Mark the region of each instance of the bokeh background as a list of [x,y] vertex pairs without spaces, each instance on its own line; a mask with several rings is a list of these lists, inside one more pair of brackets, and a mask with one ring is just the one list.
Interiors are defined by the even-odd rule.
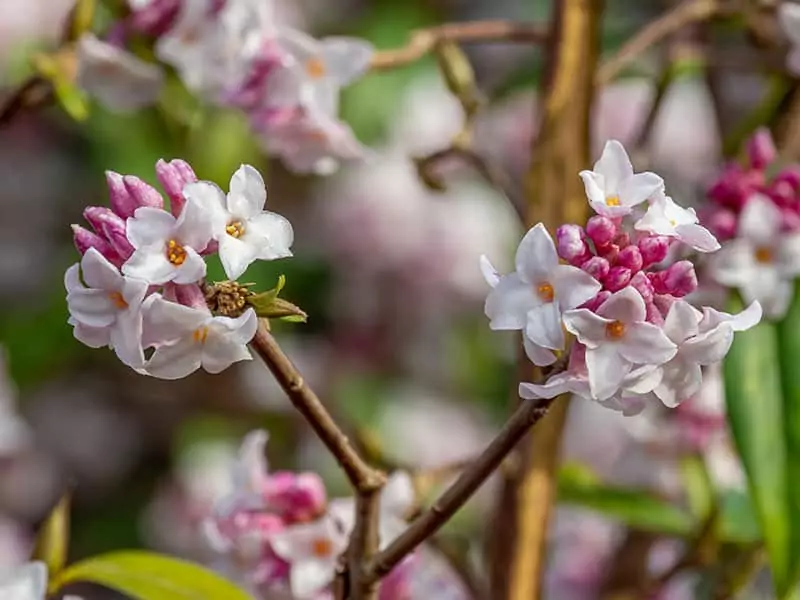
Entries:
[[[95,105],[87,122],[76,125],[56,109],[23,114],[0,132],[0,340],[4,364],[0,377],[0,569],[27,561],[35,528],[66,488],[74,492],[72,559],[118,548],[150,547],[203,561],[210,559],[196,526],[212,501],[229,487],[229,468],[241,436],[254,427],[270,430],[269,463],[284,469],[310,469],[323,474],[332,495],[347,493],[343,478],[257,358],[214,377],[201,373],[173,383],[135,375],[107,351],[93,351],[76,342],[68,325],[62,274],[76,259],[69,224],[80,223],[84,206],[107,203],[104,170],[133,174],[155,184],[154,165],[159,157],[188,159],[200,177],[225,185],[240,163],[251,163],[266,175],[269,207],[291,219],[297,233],[293,259],[252,265],[244,278],[268,290],[282,273],[289,280],[284,295],[309,313],[308,324],[277,324],[278,340],[333,411],[356,429],[371,449],[392,464],[431,469],[475,456],[498,429],[512,404],[516,338],[490,332],[482,310],[487,288],[477,264],[482,253],[506,271],[523,230],[512,204],[526,168],[534,128],[541,57],[536,47],[489,44],[467,49],[488,102],[479,119],[478,149],[512,176],[511,201],[463,166],[447,166],[448,191],[432,192],[420,181],[412,159],[448,146],[464,118],[430,58],[391,72],[371,74],[344,92],[343,116],[377,155],[370,165],[350,165],[328,178],[300,177],[267,160],[238,114],[209,107],[146,110],[133,116],[111,115]],[[702,395],[680,410],[627,418],[585,402],[573,402],[564,445],[564,461],[588,468],[609,483],[647,489],[676,502],[684,502],[680,458],[700,446],[711,473],[731,506],[746,502],[741,471],[725,431],[719,374],[709,373]],[[282,19],[317,34],[359,34],[383,49],[404,45],[412,29],[444,22],[492,18],[545,20],[550,2],[535,0],[277,0]],[[689,65],[669,91],[647,144],[633,158],[664,176],[673,195],[686,205],[697,204],[721,164],[720,135],[707,80],[690,66],[696,31],[678,35]],[[552,523],[547,597],[562,600],[594,598],[612,574],[608,563],[630,532],[614,520],[562,502]],[[70,4],[69,0],[1,0],[0,5],[0,85],[10,87],[28,72],[30,54],[54,43]],[[655,93],[654,77],[663,55],[656,53],[636,63],[641,72],[600,91],[593,118],[594,155],[608,137],[634,145]],[[444,537],[464,560],[478,563],[494,492],[492,482],[447,526]],[[617,0],[607,3],[603,48],[608,53],[664,8],[667,3]],[[738,71],[723,82],[731,120],[765,93],[763,77]],[[681,548],[673,541],[650,544],[646,556],[655,570],[670,564]],[[670,598],[693,598],[695,581],[690,573],[669,587]],[[734,50],[740,42],[733,33],[724,43]],[[209,276],[223,279],[219,265],[213,265]]]

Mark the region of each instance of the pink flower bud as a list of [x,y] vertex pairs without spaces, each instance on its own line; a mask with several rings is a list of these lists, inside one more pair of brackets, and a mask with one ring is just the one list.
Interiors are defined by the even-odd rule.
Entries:
[[[601,290],[596,296],[585,303],[580,308],[585,308],[592,311],[596,311],[611,295],[611,292],[605,290]],[[573,351],[573,357],[574,355],[574,349]]]
[[800,165],[793,164],[785,167],[777,174],[773,180],[773,182],[778,182],[785,183],[791,186],[796,193],[800,188]]
[[619,253],[619,246],[612,243],[598,248],[598,252],[600,256],[604,257],[609,263],[613,265],[616,263]]
[[180,0],[154,0],[145,4],[144,7],[137,10],[133,10],[129,18],[130,27],[135,31],[154,37],[158,37],[168,32],[174,25],[179,15],[181,4]]
[[667,270],[657,274],[661,276],[659,285],[653,280],[655,292],[670,294],[675,297],[680,298],[696,290],[698,284],[694,266],[690,261],[683,260],[671,265]]
[[604,258],[597,256],[592,257],[581,265],[581,269],[593,276],[596,280],[601,281],[608,275],[610,268],[608,261]]
[[656,294],[653,299],[653,303],[663,317],[669,314],[670,309],[677,299],[673,296],[668,294]]
[[715,206],[703,211],[702,223],[721,241],[731,239],[736,236],[737,228],[737,218],[736,213],[729,209],[717,206]]
[[611,292],[615,292],[620,290],[627,286],[631,279],[632,275],[630,269],[620,266],[616,266],[611,268],[603,283],[606,289]]
[[586,233],[598,249],[611,243],[617,235],[617,227],[611,219],[600,215],[595,215],[588,220],[586,227]]
[[638,271],[631,279],[630,286],[637,290],[642,297],[645,303],[652,302],[654,294],[653,286],[650,280],[644,272]]
[[777,153],[770,131],[765,127],[760,127],[755,132],[746,143],[746,149],[750,164],[755,169],[763,170],[776,159]]
[[82,255],[90,248],[94,248],[113,264],[119,267],[123,262],[120,257],[106,240],[95,233],[78,225],[72,224],[74,243],[78,252]]
[[180,304],[202,310],[208,310],[208,306],[203,292],[198,284],[189,284],[187,285],[175,285],[171,286],[175,295],[176,301]]
[[666,236],[648,236],[640,239],[637,243],[643,262],[643,268],[659,262],[665,259],[669,249],[670,241]]
[[319,476],[314,473],[297,473],[280,471],[270,474],[264,490],[264,497],[269,505],[270,509],[282,515],[288,520],[296,522],[308,521],[318,516],[325,511],[327,500],[325,487]]
[[106,171],[106,179],[109,190],[110,198],[110,205],[113,211],[122,219],[126,219],[132,216],[138,206],[126,188],[124,183],[123,176],[113,171]]
[[795,210],[791,208],[781,208],[782,226],[783,231],[794,232],[800,230],[800,214]]
[[620,250],[617,260],[617,265],[628,268],[634,273],[640,271],[643,265],[643,259],[640,251],[638,247],[634,245],[629,245]]
[[128,175],[122,177],[125,188],[130,195],[137,208],[142,207],[146,207],[163,208],[164,203],[163,198],[157,190],[136,176]]
[[654,302],[646,302],[645,306],[646,310],[646,321],[655,325],[659,326],[663,326],[665,320],[662,314]]
[[625,231],[621,231],[614,239],[613,241],[620,249],[628,247],[631,243],[630,239],[630,235]]
[[752,194],[761,190],[764,183],[764,172],[754,170],[746,171],[736,164],[726,167],[719,179],[712,185],[707,194],[710,199],[720,204],[731,207],[736,210],[740,210]]
[[561,226],[556,230],[557,248],[559,256],[573,265],[578,266],[590,257],[591,254],[584,240],[585,234],[583,230],[580,226],[573,224],[566,224]]
[[192,168],[187,162],[180,159],[176,159],[169,162],[169,163],[160,158],[156,165],[156,174],[159,181],[170,200],[170,207],[172,214],[176,217],[180,216],[185,200],[182,193],[183,187],[188,183],[192,183],[197,181],[197,177]]
[[133,253],[134,249],[126,235],[126,226],[125,221],[109,208],[93,206],[85,208],[83,215],[85,219],[92,225],[93,229],[105,239],[120,258],[126,261]]

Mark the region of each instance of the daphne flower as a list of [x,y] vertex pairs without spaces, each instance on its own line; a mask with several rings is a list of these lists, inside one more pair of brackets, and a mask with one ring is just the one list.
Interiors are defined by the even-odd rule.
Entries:
[[249,309],[237,318],[214,316],[209,311],[185,306],[165,300],[158,294],[154,294],[143,304],[144,326],[142,341],[144,347],[156,345],[156,350],[145,366],[145,371],[152,376],[164,379],[177,379],[187,376],[201,367],[206,371],[213,374],[221,372],[237,361],[252,359],[246,346],[255,334],[257,327],[257,318],[253,310]]
[[788,38],[792,46],[791,50],[787,58],[787,67],[796,74],[800,73],[800,5],[793,2],[783,1],[778,8],[778,16],[781,27]]
[[[142,305],[148,286],[146,282],[121,275],[117,269],[93,247],[83,255],[80,265],[76,264],[68,269],[65,276],[65,286],[67,290],[67,301],[75,337],[90,347],[112,347],[122,362],[133,367],[141,366],[144,360],[140,339],[142,331]],[[79,272],[83,275],[86,286],[81,283]]]
[[133,111],[154,104],[163,88],[164,74],[158,66],[142,61],[132,54],[116,46],[100,40],[94,35],[87,33],[80,38],[77,45],[77,58],[78,64],[77,85],[94,97],[111,111],[124,112]]
[[35,561],[5,574],[0,574],[0,596],[5,600],[45,600],[47,589],[47,566],[42,562]]
[[586,364],[592,397],[604,401],[617,393],[625,377],[632,371],[634,365],[660,365],[671,359],[676,354],[676,346],[660,328],[646,321],[646,307],[640,294],[629,286],[610,296],[597,310],[596,314],[587,309],[579,309],[566,312],[563,318],[566,329],[577,336],[579,342],[586,346]]
[[293,525],[272,534],[270,540],[272,548],[277,555],[290,564],[290,585],[292,594],[299,599],[310,598],[334,581],[339,556],[347,548],[348,537],[339,527],[332,517],[327,515],[315,521]]
[[206,272],[206,264],[199,253],[205,249],[212,237],[212,226],[211,213],[205,208],[194,202],[188,201],[177,219],[162,209],[147,207],[138,208],[133,217],[128,219],[126,231],[129,240],[135,249],[134,253],[122,267],[123,273],[146,281],[153,285],[163,284],[171,281],[177,284],[195,283],[204,277]]
[[599,214],[612,218],[629,214],[634,206],[639,204],[658,191],[664,184],[662,178],[652,172],[634,173],[632,165],[622,144],[615,140],[608,140],[605,145],[602,155],[591,171],[585,170],[580,172],[591,207]]
[[267,193],[263,179],[257,170],[248,165],[242,165],[233,175],[230,182],[230,190],[227,196],[215,185],[209,182],[199,182],[186,185],[183,191],[185,197],[209,209],[212,213],[213,227],[213,238],[219,242],[219,255],[228,278],[234,280],[241,276],[250,264],[256,260],[271,260],[291,256],[290,247],[293,241],[293,229],[288,220],[275,213],[264,211]]
[[793,292],[793,280],[800,272],[800,234],[781,232],[781,212],[767,197],[755,196],[748,201],[740,216],[737,237],[729,242],[714,256],[710,266],[710,273],[720,284],[738,288],[747,304],[757,301],[762,305],[766,315],[774,319],[782,317],[788,308]]
[[[589,274],[573,266],[560,264],[553,240],[542,223],[533,227],[521,241],[516,254],[516,272],[502,277],[489,293],[485,305],[485,312],[490,321],[490,327],[495,330],[513,330],[524,329],[526,336],[531,343],[528,347],[531,360],[538,365],[549,365],[556,359],[552,351],[563,349],[565,340],[561,324],[561,311],[577,307],[595,296],[602,286]],[[483,272],[491,274],[490,265],[483,261]]]
[[659,235],[675,238],[701,252],[714,252],[720,248],[720,244],[709,230],[698,224],[699,220],[693,208],[683,208],[676,203],[668,196],[662,193],[652,200],[646,213],[634,226],[637,230]]

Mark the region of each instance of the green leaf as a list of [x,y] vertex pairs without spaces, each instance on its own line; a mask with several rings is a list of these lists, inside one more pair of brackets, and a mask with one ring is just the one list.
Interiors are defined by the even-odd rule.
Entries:
[[796,362],[800,356],[800,297],[796,290],[795,299],[783,321],[778,326],[779,354],[781,361],[781,377],[784,405],[784,429],[787,447],[786,468],[786,481],[795,483],[788,486],[788,507],[791,526],[790,532],[791,538],[790,546],[789,571],[793,581],[797,581],[800,570],[800,371]]
[[571,464],[561,469],[558,480],[558,501],[592,509],[634,528],[657,533],[680,536],[690,536],[694,530],[694,520],[687,512],[645,491],[623,489],[605,485],[586,469]]
[[36,541],[36,546],[33,553],[32,559],[44,562],[47,566],[50,577],[56,576],[66,564],[69,541],[70,498],[68,494],[63,496],[54,508],[41,528]]
[[86,95],[72,82],[61,78],[57,78],[53,80],[54,89],[58,102],[67,114],[76,121],[85,121],[89,115],[89,108]]
[[72,565],[51,581],[51,588],[56,591],[66,585],[77,582],[92,582],[120,592],[138,600],[250,600],[250,596],[238,587],[201,566],[185,561],[154,553],[142,551],[121,551],[96,556]]
[[[778,596],[784,598],[789,586],[789,557],[790,543],[788,495],[786,475],[786,450],[784,434],[783,403],[779,370],[778,337],[775,324],[763,322],[750,330],[737,333],[724,363],[725,392],[729,425],[747,476],[749,489],[764,538]],[[743,309],[741,300],[735,297],[729,307],[729,312],[737,312]]]

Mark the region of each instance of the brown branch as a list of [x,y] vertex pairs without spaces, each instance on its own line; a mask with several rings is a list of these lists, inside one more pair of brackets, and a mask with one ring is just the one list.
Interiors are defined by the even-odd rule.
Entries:
[[[378,553],[365,569],[365,577],[371,581],[379,580],[420,544],[439,530],[469,499],[498,467],[528,430],[545,416],[553,400],[549,399],[538,402],[524,400],[496,437],[483,452],[440,497],[435,503],[410,524],[408,528],[387,547]],[[548,376],[559,372],[565,368],[568,358],[566,354],[549,372]]]
[[674,8],[648,24],[629,40],[611,57],[604,62],[598,70],[596,78],[596,85],[606,85],[618,76],[625,68],[645,51],[674,33],[691,24],[705,21],[724,12],[727,8],[723,0],[685,0]]
[[338,462],[355,490],[364,494],[381,489],[385,479],[382,473],[374,469],[364,461],[354,448],[347,437],[334,421],[332,417],[318,397],[305,382],[302,376],[279,346],[262,319],[251,345],[263,360],[287,395],[294,406],[303,416]]
[[365,574],[365,566],[377,551],[379,543],[378,531],[380,502],[380,490],[371,490],[371,491],[358,494],[356,498],[356,517],[355,526],[350,541],[349,575],[350,579],[351,600],[374,600],[377,596],[377,580],[370,580]]
[[412,32],[409,43],[402,48],[375,52],[371,64],[371,70],[384,70],[404,66],[417,61],[433,50],[437,43],[444,41],[452,41],[465,43],[486,42],[530,43],[544,43],[548,40],[546,28],[534,23],[523,23],[501,20],[490,20],[465,23],[452,23]]
[[29,78],[15,90],[11,93],[0,109],[0,127],[6,126],[20,113],[26,109],[41,106],[49,102],[52,98],[52,88],[48,81],[41,77],[34,76]]

